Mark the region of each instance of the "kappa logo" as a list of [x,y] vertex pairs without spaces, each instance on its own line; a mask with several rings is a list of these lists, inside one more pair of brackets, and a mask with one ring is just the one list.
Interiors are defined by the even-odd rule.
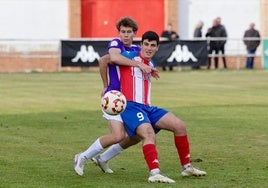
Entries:
[[198,61],[196,57],[194,56],[192,52],[191,53],[186,45],[182,45],[182,46],[178,44],[175,49],[172,53],[170,57],[167,60],[167,62],[173,62],[174,58],[177,62],[189,62],[187,61],[192,60],[193,62],[197,62]]
[[96,53],[93,47],[94,46],[89,45],[87,48],[86,45],[81,45],[80,50],[81,51],[78,51],[76,55],[71,61],[74,63],[78,62],[80,60],[84,63],[88,62],[92,63],[93,62],[97,59],[97,60],[101,58],[100,57],[97,51]]
[[154,159],[152,163],[159,163],[158,159]]

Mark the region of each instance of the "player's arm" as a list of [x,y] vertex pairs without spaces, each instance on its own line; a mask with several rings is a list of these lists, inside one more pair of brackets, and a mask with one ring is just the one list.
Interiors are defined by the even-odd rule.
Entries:
[[117,48],[110,48],[109,51],[110,58],[111,62],[113,62],[119,65],[128,66],[133,66],[138,67],[145,73],[151,73],[152,71],[152,67],[149,66],[144,64],[137,61],[135,61],[121,55],[121,50]]
[[107,74],[108,72],[107,73],[108,69],[108,64],[111,63],[109,55],[108,54],[103,56],[99,59],[99,70],[103,84],[103,87],[102,96],[104,92],[107,88],[109,83],[107,82],[109,82]]

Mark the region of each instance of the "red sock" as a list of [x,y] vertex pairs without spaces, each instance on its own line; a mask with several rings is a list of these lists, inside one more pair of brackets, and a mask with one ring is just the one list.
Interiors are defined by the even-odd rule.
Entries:
[[158,154],[156,148],[157,147],[153,144],[146,144],[148,145],[144,145],[142,149],[143,151],[144,157],[148,166],[149,170],[150,171],[154,169],[159,168]]
[[180,160],[182,166],[190,163],[190,152],[188,139],[187,135],[183,135],[185,136],[174,136],[175,145],[177,149],[177,150]]

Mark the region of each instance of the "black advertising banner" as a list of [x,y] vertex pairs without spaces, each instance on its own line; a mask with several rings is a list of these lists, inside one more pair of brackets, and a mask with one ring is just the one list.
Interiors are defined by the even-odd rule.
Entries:
[[64,66],[98,66],[98,61],[100,57],[106,54],[107,54],[107,49],[109,41],[85,41],[87,40],[79,41],[69,41],[65,40],[67,41],[61,41],[61,65]]
[[[164,41],[160,43],[159,49],[153,59],[157,66],[170,65],[177,66],[175,65],[186,66],[203,66],[207,65],[208,61],[207,41],[188,41],[180,40],[178,41]],[[91,41],[83,40],[85,41],[80,41],[63,40],[61,43],[61,66],[98,66],[98,61],[100,57],[107,53],[107,48],[109,41]]]
[[178,41],[171,41],[173,42],[167,41],[161,42],[159,49],[159,50],[153,58],[156,64],[159,66],[173,65],[174,66],[178,65],[183,66],[206,66],[208,62],[208,58],[207,41],[188,41],[180,40]]

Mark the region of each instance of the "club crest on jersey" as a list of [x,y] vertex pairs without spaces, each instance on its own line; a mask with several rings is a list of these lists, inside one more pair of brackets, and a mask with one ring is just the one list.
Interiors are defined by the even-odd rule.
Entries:
[[118,46],[118,42],[114,40],[114,42],[113,40],[110,44],[110,46]]

